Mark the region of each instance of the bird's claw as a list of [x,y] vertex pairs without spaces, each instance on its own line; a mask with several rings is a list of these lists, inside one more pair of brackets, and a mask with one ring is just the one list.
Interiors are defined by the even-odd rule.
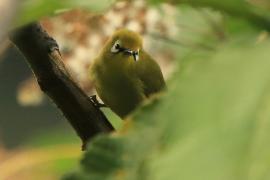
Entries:
[[104,104],[99,102],[97,99],[96,95],[93,95],[89,97],[91,101],[95,106],[99,108],[104,107],[108,107]]

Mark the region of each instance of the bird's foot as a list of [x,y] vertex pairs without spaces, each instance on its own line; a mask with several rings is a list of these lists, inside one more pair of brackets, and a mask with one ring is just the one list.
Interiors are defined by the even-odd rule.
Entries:
[[92,101],[94,105],[99,108],[104,107],[108,107],[104,104],[99,102],[97,99],[96,95],[93,95],[89,97],[91,101],[91,103]]

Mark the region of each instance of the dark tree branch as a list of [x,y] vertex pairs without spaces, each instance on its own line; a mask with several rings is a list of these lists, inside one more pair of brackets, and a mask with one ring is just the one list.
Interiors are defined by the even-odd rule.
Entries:
[[111,131],[114,129],[105,116],[100,110],[78,86],[72,79],[65,67],[62,61],[58,46],[55,40],[49,36],[43,28],[37,23],[32,23],[16,30],[10,34],[10,39],[18,48],[22,52],[30,66],[40,86],[41,90],[45,92],[53,101],[63,113],[83,142],[83,150],[88,140],[100,133],[106,133]]

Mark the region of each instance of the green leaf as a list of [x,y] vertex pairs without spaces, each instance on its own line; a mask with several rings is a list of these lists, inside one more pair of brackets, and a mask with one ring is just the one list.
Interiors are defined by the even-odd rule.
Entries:
[[259,2],[252,3],[246,0],[228,0],[224,1],[214,0],[180,0],[182,1],[176,0],[151,0],[148,2],[155,4],[157,4],[163,2],[173,3],[178,5],[181,4],[185,4],[196,7],[201,8],[212,8],[221,12],[225,12],[230,15],[237,18],[241,18],[246,20],[251,23],[255,27],[265,29],[269,31],[270,31],[270,14],[267,8],[262,8],[263,3],[263,6],[269,6],[269,3],[264,2],[264,0],[261,1],[262,4],[260,5],[259,6]]
[[46,16],[50,16],[62,11],[75,8],[81,8],[89,10],[93,12],[100,12],[105,10],[112,5],[115,1],[116,0],[98,0],[100,1],[92,0],[83,1],[71,0],[60,1],[50,0],[24,0],[23,2],[22,0],[20,12],[16,21],[15,26],[20,26],[39,19],[42,17]]
[[209,179],[252,180],[269,179],[270,161],[269,151],[270,147],[266,142],[270,137],[270,74],[269,72],[270,64],[269,60],[270,56],[267,52],[270,47],[269,43],[258,45],[252,44],[241,47],[235,44],[230,44],[223,48],[217,53],[207,57],[207,60],[201,53],[192,53],[184,70],[177,75],[179,79],[174,81],[175,89],[168,94],[167,101],[163,107],[171,110],[167,117],[170,121],[168,124],[164,133],[164,142],[167,144],[165,150],[156,153],[151,162],[151,179],[186,179],[190,180]]

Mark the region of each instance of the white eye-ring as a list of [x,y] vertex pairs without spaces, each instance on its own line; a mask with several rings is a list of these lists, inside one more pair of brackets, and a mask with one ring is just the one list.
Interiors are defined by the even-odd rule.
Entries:
[[118,41],[115,41],[114,45],[112,46],[111,51],[113,53],[118,53],[120,50],[120,44],[121,44],[120,40],[116,40]]

